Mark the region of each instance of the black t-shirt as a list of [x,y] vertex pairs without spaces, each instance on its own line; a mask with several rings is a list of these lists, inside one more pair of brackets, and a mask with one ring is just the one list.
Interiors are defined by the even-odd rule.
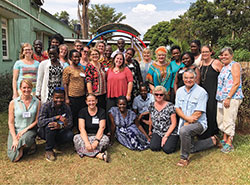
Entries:
[[105,114],[105,113],[104,109],[100,108],[98,108],[96,115],[92,116],[90,115],[88,111],[88,107],[86,107],[82,109],[81,110],[79,113],[78,118],[86,120],[85,121],[85,129],[88,134],[96,134],[99,128],[99,124],[101,120],[105,120],[106,119]]

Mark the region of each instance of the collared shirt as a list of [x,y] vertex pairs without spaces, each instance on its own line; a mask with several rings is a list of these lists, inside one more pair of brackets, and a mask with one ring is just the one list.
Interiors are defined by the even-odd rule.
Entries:
[[[187,92],[187,91],[185,86],[180,87],[177,91],[176,95],[175,108],[180,108],[186,116],[190,116],[196,111],[201,111],[202,113],[197,122],[199,122],[203,127],[203,133],[207,128],[206,108],[208,98],[208,94],[207,93],[203,88],[196,84]],[[178,135],[180,129],[184,124],[184,122],[187,122],[184,119],[180,118],[178,130]]]
[[66,116],[65,116],[68,121],[68,123],[67,127],[70,128],[73,126],[71,110],[70,110],[69,106],[64,103],[62,104],[60,108],[56,109],[53,101],[51,101],[43,104],[39,113],[38,122],[38,124],[37,124],[39,128],[44,127],[45,127],[51,122],[55,122],[57,121],[56,116],[66,114]]
[[139,96],[138,94],[137,98],[136,96],[133,102],[133,109],[138,110],[139,114],[146,112],[150,111],[149,110],[148,108],[149,108],[151,102],[154,102],[154,96],[152,94],[148,93],[147,92],[147,97],[145,101],[143,99],[140,94]]
[[114,58],[115,55],[120,52],[123,53],[124,57],[125,57],[126,50],[125,48],[123,52],[122,52],[118,49],[116,50],[111,54],[111,58]]

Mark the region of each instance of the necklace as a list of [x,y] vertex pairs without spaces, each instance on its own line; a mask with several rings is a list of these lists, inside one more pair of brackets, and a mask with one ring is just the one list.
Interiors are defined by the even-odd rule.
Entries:
[[[204,65],[202,66],[201,75],[201,84],[205,84],[204,83],[206,79],[209,66],[213,63],[214,59],[213,59],[210,64],[206,66]],[[207,69],[204,69],[205,68]]]
[[115,74],[119,73],[120,71],[119,67],[118,69],[116,68],[114,68],[113,71]]

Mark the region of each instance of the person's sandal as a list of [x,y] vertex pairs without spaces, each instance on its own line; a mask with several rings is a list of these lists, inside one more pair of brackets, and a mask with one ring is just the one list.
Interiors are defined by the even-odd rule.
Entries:
[[184,167],[188,165],[189,164],[189,160],[188,159],[184,160],[186,159],[180,159],[180,160],[177,164],[177,166]]
[[107,151],[106,151],[102,154],[102,158],[107,164],[109,161],[109,156]]
[[216,146],[221,149],[222,147],[223,149],[223,145],[217,135],[212,136],[215,138],[216,142],[215,146]]

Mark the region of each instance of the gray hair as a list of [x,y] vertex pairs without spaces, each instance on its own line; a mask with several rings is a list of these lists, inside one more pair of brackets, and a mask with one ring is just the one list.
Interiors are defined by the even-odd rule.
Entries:
[[197,75],[194,69],[188,68],[190,69],[186,69],[183,74],[186,73],[190,73],[194,74],[195,79]]
[[220,54],[221,55],[226,51],[228,51],[230,55],[233,55],[233,49],[230,47],[223,47],[225,48],[221,49]]

